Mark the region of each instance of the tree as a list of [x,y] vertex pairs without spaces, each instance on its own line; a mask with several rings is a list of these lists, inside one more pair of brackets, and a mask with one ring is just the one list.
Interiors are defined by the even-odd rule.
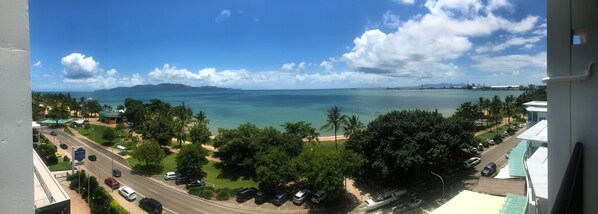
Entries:
[[193,126],[189,132],[190,137],[193,144],[206,144],[209,142],[211,134],[209,130],[205,124],[201,123],[198,123]]
[[266,152],[259,157],[259,167],[257,167],[256,172],[257,178],[261,185],[268,188],[276,188],[283,185],[295,180],[296,178],[296,174],[291,166],[291,159],[289,155],[285,152],[281,151],[277,148],[271,148]]
[[511,117],[513,117],[513,115],[514,111],[513,111],[515,104],[515,98],[513,95],[509,95],[505,97],[504,108],[506,115],[508,117],[508,121],[509,125],[511,121]]
[[106,128],[103,133],[102,138],[108,142],[108,145],[112,145],[112,142],[115,138],[116,140],[116,133],[114,129],[110,128]]
[[311,127],[311,123],[308,123],[304,121],[299,121],[301,122],[294,122],[296,123],[288,122],[287,122],[281,126],[285,128],[286,133],[293,135],[295,135],[302,139],[306,139],[308,142],[313,144],[317,142],[319,142],[319,133],[317,133],[315,128]]
[[206,113],[204,111],[200,111],[194,116],[193,116],[196,120],[198,123],[209,124],[209,119],[207,119]]
[[125,101],[125,105],[126,109],[124,113],[124,116],[130,124],[131,129],[138,131],[142,126],[144,119],[145,112],[145,108],[143,102],[132,98],[126,98]]
[[183,102],[181,105],[171,108],[172,115],[174,116],[173,121],[173,133],[176,138],[178,143],[180,147],[181,146],[186,137],[187,129],[188,125],[191,121],[191,120],[193,113],[190,107],[186,106]]
[[[501,116],[502,105],[502,101],[498,95],[495,95],[492,99],[491,103],[490,104],[490,114],[494,121],[494,124],[497,125],[502,117]],[[498,132],[498,129],[495,130]]]
[[186,145],[182,146],[180,151],[176,157],[177,171],[183,175],[187,176],[191,178],[197,178],[201,175],[203,166],[208,163],[206,156],[208,155],[208,151],[199,144],[193,144],[191,145]]
[[418,179],[420,175],[428,172],[425,170],[436,168],[449,163],[460,162],[464,157],[461,149],[463,145],[473,145],[473,122],[464,120],[459,118],[445,119],[440,113],[420,110],[410,111],[393,111],[380,116],[368,124],[366,130],[356,132],[347,142],[346,149],[354,152],[361,156],[366,163],[359,170],[359,175],[375,183],[384,184],[389,182],[394,183],[411,179]]
[[475,121],[475,120],[480,118],[481,116],[479,109],[476,105],[474,105],[470,102],[465,102],[460,105],[456,110],[453,116],[461,118],[465,120],[471,121]]
[[173,129],[173,120],[171,115],[169,111],[161,112],[155,112],[151,111],[145,115],[145,120],[142,125],[141,132],[143,139],[153,140],[159,143],[160,145],[165,146],[169,145],[174,134]]
[[40,157],[44,163],[48,166],[56,164],[58,160],[56,156],[57,148],[55,145],[48,143],[41,143],[37,144],[34,144],[34,147],[33,147],[36,152]]
[[330,130],[334,130],[335,144],[335,149],[338,150],[337,137],[337,132],[339,128],[343,128],[346,119],[346,115],[342,115],[341,113],[342,109],[336,106],[333,107],[327,111],[325,123],[321,128],[322,129]]
[[57,105],[59,106],[54,106],[49,112],[47,116],[49,118],[50,118],[56,122],[56,126],[57,125],[59,120],[61,119],[65,119],[69,117],[69,114],[67,109],[66,106],[62,105]]
[[161,160],[165,157],[165,153],[164,152],[160,147],[160,146],[157,142],[150,140],[146,140],[146,141],[138,145],[135,151],[132,155],[133,157],[141,162],[145,162],[147,166],[151,163],[152,163],[156,164],[161,162]]
[[125,106],[121,104],[119,104],[116,109],[117,111],[124,110],[125,110]]
[[353,115],[346,120],[345,119],[345,123],[343,127],[344,132],[344,136],[348,138],[355,133],[365,128],[364,124],[360,121],[359,122],[359,117],[355,115]]
[[96,114],[96,115],[100,112],[101,112],[103,108],[101,104],[96,100],[87,100],[84,105],[84,109],[89,113],[92,114]]

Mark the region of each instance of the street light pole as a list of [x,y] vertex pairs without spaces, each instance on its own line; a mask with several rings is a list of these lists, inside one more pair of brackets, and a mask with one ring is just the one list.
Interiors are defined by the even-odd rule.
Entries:
[[443,201],[447,201],[445,199],[445,194],[444,190],[445,190],[444,186],[444,182],[441,176],[431,171],[429,171],[430,173],[438,177],[438,179],[439,177],[442,183],[442,185],[443,197],[442,195]]

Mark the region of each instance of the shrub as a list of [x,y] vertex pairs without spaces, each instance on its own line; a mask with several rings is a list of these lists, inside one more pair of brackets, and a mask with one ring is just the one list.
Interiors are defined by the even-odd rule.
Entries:
[[230,198],[230,194],[229,191],[220,191],[222,192],[218,192],[216,196],[216,199],[220,201],[228,200]]
[[200,192],[199,197],[201,197],[209,200],[210,198],[211,200],[214,194],[213,190],[205,189]]
[[53,165],[57,163],[58,163],[58,157],[57,159],[56,155],[50,155],[49,157],[48,155],[47,161],[47,165]]
[[125,128],[125,124],[121,122],[122,123],[118,123],[115,128],[117,129],[115,130],[123,130]]
[[493,139],[496,144],[498,144],[502,143],[503,137],[499,134],[498,134],[494,136]]
[[64,155],[63,160],[63,162],[69,162],[70,160],[68,156],[66,155]]
[[117,202],[116,200],[112,199],[110,202],[110,208],[112,212],[110,213],[123,214],[129,214],[130,212],[128,211]]
[[194,195],[199,196],[201,191],[204,190],[200,187],[191,187],[188,191],[188,193]]

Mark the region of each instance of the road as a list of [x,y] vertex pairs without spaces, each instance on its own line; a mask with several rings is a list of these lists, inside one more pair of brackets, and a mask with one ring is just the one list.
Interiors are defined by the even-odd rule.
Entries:
[[484,148],[484,151],[480,154],[481,162],[475,168],[478,173],[482,171],[482,170],[488,163],[493,162],[497,164],[497,171],[504,167],[508,163],[508,159],[505,158],[505,154],[517,145],[521,140],[515,138],[517,136],[526,130],[526,128],[520,128],[515,134],[504,139],[502,143],[497,145],[491,146],[488,148]]
[[[123,158],[114,154],[114,167],[122,170],[122,177],[117,178],[121,183],[134,189],[140,196],[153,198],[161,202],[164,208],[164,213],[184,214],[185,213],[201,213],[205,214],[214,213],[229,213],[233,214],[262,213],[306,213],[308,210],[280,210],[264,209],[242,206],[235,206],[221,202],[205,200],[178,190],[175,187],[148,177],[132,174],[130,169]],[[97,161],[85,160],[85,167],[100,178],[98,181],[103,185],[103,179],[111,175],[112,167],[111,157],[113,154],[100,145],[85,139],[79,139],[58,130],[54,130],[57,133],[56,140],[69,146],[69,152],[73,146],[82,146],[86,147],[86,155],[94,154],[97,155]],[[42,128],[41,131],[48,136],[50,140],[53,140],[49,133],[48,129]],[[138,198],[136,201],[130,203],[138,203]]]

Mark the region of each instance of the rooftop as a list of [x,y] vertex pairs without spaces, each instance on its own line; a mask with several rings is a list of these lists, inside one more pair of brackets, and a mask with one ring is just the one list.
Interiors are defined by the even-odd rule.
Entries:
[[529,106],[544,107],[548,107],[547,101],[531,101],[526,103],[525,103],[522,105]]
[[506,200],[505,197],[496,196],[464,190],[450,200],[444,204],[430,213],[435,214],[454,213],[467,214],[490,213],[499,213],[502,207]]
[[542,120],[531,127],[521,134],[516,137],[519,139],[532,141],[543,142],[541,143],[546,143],[548,142],[547,135],[547,120]]
[[524,140],[523,140],[513,148],[509,156],[508,164],[509,166],[508,171],[509,169],[509,175],[512,177],[524,177],[526,176],[524,164],[525,154],[527,153],[528,147],[528,141]]
[[548,195],[547,168],[548,153],[546,147],[539,147],[534,153],[527,161],[527,165],[529,174],[534,192],[536,197],[548,199]]
[[70,199],[66,192],[65,192],[49,170],[45,165],[37,153],[32,148],[33,152],[33,161],[34,171],[33,175],[34,179],[34,204],[36,208],[44,207],[65,201],[69,201]]

